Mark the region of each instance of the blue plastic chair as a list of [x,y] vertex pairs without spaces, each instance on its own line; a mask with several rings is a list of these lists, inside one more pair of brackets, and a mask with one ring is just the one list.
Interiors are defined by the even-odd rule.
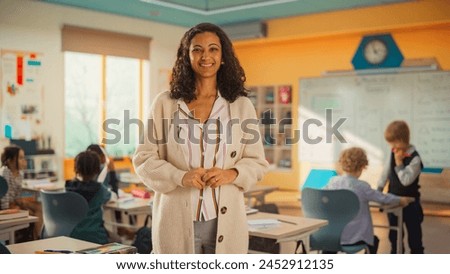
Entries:
[[0,198],[1,198],[7,193],[9,188],[8,185],[8,184],[5,178],[1,176],[0,177]]
[[310,246],[312,250],[327,251],[336,252],[355,253],[364,249],[368,254],[368,246],[364,244],[360,245],[341,245],[341,235],[344,228],[357,214],[359,210],[359,200],[355,193],[348,190],[329,190],[306,188],[302,190],[302,210],[305,217],[311,218],[324,219],[328,221],[328,225],[320,229],[310,236]]
[[0,241],[0,254],[11,254],[11,253],[7,247]]
[[333,177],[337,175],[337,173],[335,170],[321,169],[311,169],[311,170],[302,187],[302,191],[304,188],[308,188],[321,189],[328,184],[329,180]]
[[84,219],[87,215],[89,207],[87,202],[84,197],[77,193],[73,192],[55,192],[41,191],[41,195],[43,215],[43,223],[42,238],[47,238],[61,236],[70,236],[71,233],[76,225]]

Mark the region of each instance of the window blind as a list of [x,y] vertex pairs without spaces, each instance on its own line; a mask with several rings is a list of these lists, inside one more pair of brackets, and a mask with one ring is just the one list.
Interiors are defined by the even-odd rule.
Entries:
[[149,60],[150,56],[149,51],[151,38],[142,36],[114,32],[66,25],[64,25],[62,29],[62,50],[67,51],[82,52],[87,53],[108,55]]

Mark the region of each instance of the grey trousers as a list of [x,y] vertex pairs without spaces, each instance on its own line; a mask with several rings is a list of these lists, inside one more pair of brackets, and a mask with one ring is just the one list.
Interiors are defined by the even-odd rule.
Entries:
[[195,254],[214,254],[216,245],[217,227],[217,218],[212,220],[206,221],[200,221],[198,222],[194,221],[194,228],[195,250]]

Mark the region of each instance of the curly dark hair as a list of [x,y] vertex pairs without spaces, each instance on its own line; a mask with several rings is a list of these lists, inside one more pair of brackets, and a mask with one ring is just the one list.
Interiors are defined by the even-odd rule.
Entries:
[[4,148],[3,152],[1,155],[1,164],[2,166],[6,166],[9,168],[11,168],[8,164],[9,161],[14,160],[15,162],[15,168],[18,168],[19,166],[19,152],[24,149],[18,146],[13,144],[14,145],[10,145]]
[[75,173],[81,176],[83,180],[84,181],[88,181],[92,180],[97,176],[100,171],[100,159],[97,153],[96,153],[92,151],[86,151],[79,153],[75,158]]
[[225,32],[219,27],[210,23],[200,23],[186,32],[182,38],[177,53],[177,59],[172,71],[172,78],[170,82],[170,95],[172,99],[182,99],[190,102],[196,98],[195,91],[195,75],[190,63],[189,48],[192,40],[194,36],[200,33],[208,32],[215,33],[220,39],[222,50],[222,60],[224,63],[217,72],[217,85],[221,95],[225,99],[230,102],[234,102],[239,96],[247,96],[247,91],[244,86],[246,79],[245,73],[236,56],[231,42]]

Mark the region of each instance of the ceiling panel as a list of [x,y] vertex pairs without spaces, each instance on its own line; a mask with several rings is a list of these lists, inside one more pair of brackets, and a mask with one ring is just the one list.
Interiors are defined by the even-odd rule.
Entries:
[[224,25],[255,21],[264,21],[269,19],[302,15],[355,8],[389,4],[401,2],[408,2],[416,0],[166,0],[90,0],[40,0],[45,2],[70,6],[126,16],[180,26],[189,27],[202,22],[210,22],[220,25]]

